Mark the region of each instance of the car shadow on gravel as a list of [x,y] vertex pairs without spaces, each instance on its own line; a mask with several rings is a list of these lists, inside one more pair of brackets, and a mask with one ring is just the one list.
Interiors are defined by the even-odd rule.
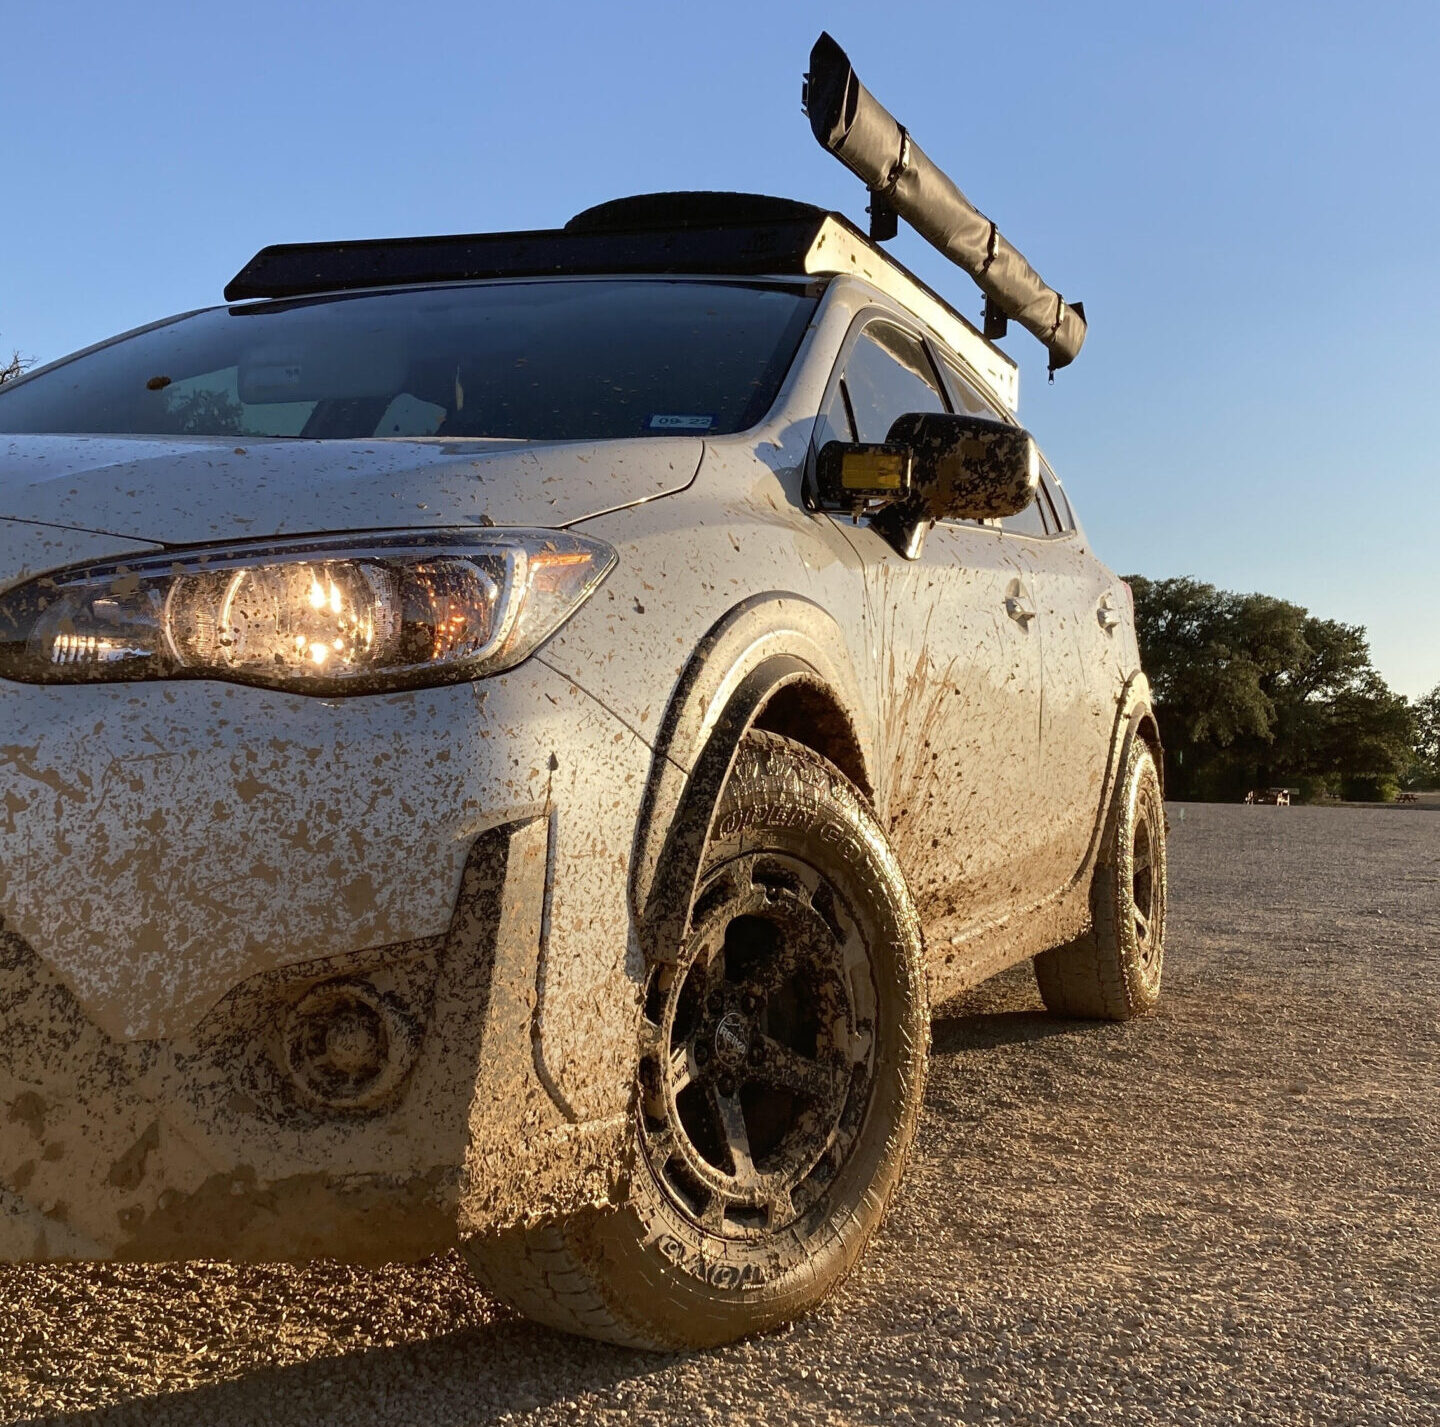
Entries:
[[1072,1034],[1088,1025],[1084,1022],[1058,1020],[1043,1012],[1007,1011],[998,1013],[936,1016],[932,1022],[932,1049],[936,1054],[991,1049],[1006,1045],[1032,1043],[1060,1035]]
[[628,1350],[559,1334],[515,1318],[415,1343],[375,1348],[245,1373],[231,1381],[85,1410],[20,1419],[47,1427],[212,1427],[223,1423],[323,1427],[327,1424],[362,1424],[366,1427],[456,1427],[543,1410],[560,1402],[610,1394],[619,1385],[674,1366],[678,1356]]
[[938,1054],[995,1049],[1002,1046],[1029,1044],[1094,1028],[1095,1022],[1058,1019],[1047,1012],[1041,1000],[1030,961],[1024,961],[935,1007],[932,1016],[932,1050]]

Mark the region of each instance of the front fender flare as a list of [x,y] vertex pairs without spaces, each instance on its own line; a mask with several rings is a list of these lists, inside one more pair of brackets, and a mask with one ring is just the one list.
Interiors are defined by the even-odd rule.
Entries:
[[769,701],[783,688],[804,684],[822,695],[844,724],[857,764],[852,773],[869,795],[874,755],[874,738],[855,714],[863,705],[842,632],[830,614],[802,596],[776,592],[753,596],[729,612],[706,634],[685,668],[662,723],[651,779],[643,802],[632,865],[632,907],[648,965],[674,961],[686,933],[703,856],[721,795],[740,744]]

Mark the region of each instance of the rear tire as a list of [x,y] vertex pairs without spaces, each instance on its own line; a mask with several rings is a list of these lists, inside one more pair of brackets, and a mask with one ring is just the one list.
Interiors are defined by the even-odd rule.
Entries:
[[635,1156],[629,1200],[617,1210],[585,1213],[537,1229],[518,1227],[471,1241],[466,1254],[482,1283],[525,1315],[559,1329],[634,1347],[665,1349],[708,1347],[781,1324],[813,1307],[842,1281],[880,1223],[904,1169],[922,1103],[929,1031],[919,920],[885,836],[844,774],[812,751],[776,734],[748,735],[721,799],[702,870],[692,930],[676,964],[651,970],[642,1017]]
[[1094,875],[1091,893],[1092,926],[1080,939],[1035,957],[1034,968],[1042,998],[1051,1013],[1071,1018],[1124,1020],[1151,1013],[1158,1002],[1163,968],[1166,902],[1166,825],[1160,778],[1151,749],[1138,736],[1132,743]]

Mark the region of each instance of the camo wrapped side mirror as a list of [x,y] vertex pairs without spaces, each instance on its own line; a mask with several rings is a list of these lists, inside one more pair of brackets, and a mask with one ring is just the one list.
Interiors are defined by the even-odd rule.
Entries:
[[990,520],[1015,515],[1028,507],[1036,497],[1039,483],[1039,452],[1032,437],[1026,430],[1000,421],[968,415],[917,413],[898,417],[887,434],[887,444],[907,447],[911,453],[911,491],[903,503],[906,513],[923,520],[956,519]]

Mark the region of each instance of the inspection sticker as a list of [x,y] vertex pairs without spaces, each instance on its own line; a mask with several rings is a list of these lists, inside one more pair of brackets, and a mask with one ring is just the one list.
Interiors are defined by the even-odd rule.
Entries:
[[647,429],[654,431],[708,431],[716,424],[715,415],[653,414],[647,418]]

